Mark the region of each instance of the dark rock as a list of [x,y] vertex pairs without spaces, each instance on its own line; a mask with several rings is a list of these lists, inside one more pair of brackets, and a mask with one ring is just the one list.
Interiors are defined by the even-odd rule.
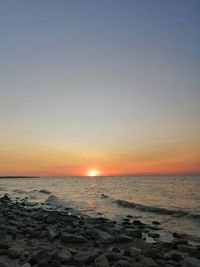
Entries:
[[100,241],[104,244],[110,244],[114,242],[114,237],[108,233],[100,230],[98,230],[97,229],[96,234]]
[[16,247],[12,247],[8,249],[7,252],[8,256],[13,259],[19,258],[23,251],[21,248]]
[[112,267],[132,267],[133,265],[134,264],[130,262],[125,260],[120,260],[116,262]]
[[177,245],[177,249],[181,252],[186,253],[191,253],[196,252],[196,248],[192,246],[181,244],[179,245]]
[[57,258],[61,263],[68,262],[72,259],[72,255],[70,251],[65,250],[61,250],[57,253],[56,257],[57,255]]
[[132,237],[128,236],[124,234],[120,234],[119,236],[118,234],[117,241],[120,243],[131,242],[133,240]]
[[200,260],[192,257],[185,257],[184,260],[184,264],[183,262],[184,265],[182,266],[187,267],[199,267],[200,265]]
[[101,255],[95,259],[95,267],[110,267],[110,265],[107,259],[103,253],[102,255]]
[[142,237],[142,233],[141,229],[137,229],[127,228],[125,230],[126,234],[134,238],[141,238]]
[[155,259],[159,258],[163,258],[164,254],[165,253],[161,252],[163,251],[156,248],[151,248],[143,252],[146,257],[149,257]]
[[158,225],[162,224],[160,222],[156,221],[152,221],[152,224]]
[[61,238],[61,241],[65,243],[84,243],[88,241],[84,238],[84,237],[80,235],[70,234],[64,233]]
[[23,263],[25,264],[21,265],[21,267],[31,267],[30,263]]
[[11,265],[2,259],[0,259],[0,267],[11,267]]
[[141,255],[141,249],[134,247],[130,247],[129,252],[130,252],[130,256],[132,257],[136,257],[140,255]]
[[34,265],[41,262],[48,261],[51,259],[51,254],[46,250],[42,250],[38,252],[31,257],[30,261],[29,261],[31,265]]
[[147,235],[150,237],[155,238],[159,238],[161,236],[157,233],[153,233],[151,232]]
[[98,249],[91,249],[93,250],[83,251],[79,251],[74,257],[75,260],[81,263],[84,263],[89,264],[93,262],[95,258],[97,258],[102,252],[102,250]]
[[174,253],[170,255],[170,259],[173,261],[178,262],[182,260],[183,258],[180,254],[176,253]]
[[146,257],[142,256],[140,259],[140,263],[141,263],[143,267],[157,267],[158,266],[156,262],[151,258],[150,257]]
[[55,240],[58,236],[59,234],[59,230],[53,229],[48,227],[47,230],[47,235],[50,242],[51,240],[51,242]]

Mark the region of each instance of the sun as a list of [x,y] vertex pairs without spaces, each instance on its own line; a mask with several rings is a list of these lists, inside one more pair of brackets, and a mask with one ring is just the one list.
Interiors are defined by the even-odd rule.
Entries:
[[99,172],[95,169],[90,169],[87,171],[87,175],[91,177],[98,176]]

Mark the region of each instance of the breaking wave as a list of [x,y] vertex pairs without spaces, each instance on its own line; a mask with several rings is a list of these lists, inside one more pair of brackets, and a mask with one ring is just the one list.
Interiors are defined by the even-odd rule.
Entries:
[[198,220],[200,221],[200,214],[192,214],[189,212],[182,210],[174,210],[163,208],[153,206],[149,206],[135,203],[119,199],[114,199],[102,193],[101,198],[105,198],[109,199],[114,203],[122,207],[127,208],[132,208],[145,212],[149,212],[164,215],[169,215],[174,216],[180,218],[180,217],[184,217]]

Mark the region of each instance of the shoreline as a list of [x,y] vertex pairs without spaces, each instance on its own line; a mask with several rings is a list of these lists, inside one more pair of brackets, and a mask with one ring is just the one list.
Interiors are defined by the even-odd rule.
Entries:
[[[138,220],[134,220],[131,215],[126,217],[120,222],[113,221],[105,218],[92,218],[86,215],[81,215],[69,208],[66,208],[66,212],[53,210],[47,210],[37,206],[37,204],[31,204],[24,201],[11,201],[6,194],[0,198],[0,267],[45,267],[49,266],[56,267],[62,266],[81,267],[87,266],[104,267],[128,267],[134,266],[138,267],[169,266],[179,266],[192,267],[200,266],[200,245],[190,245],[188,236],[177,233],[173,233],[173,240],[170,242],[164,242],[159,240],[159,235],[156,231],[160,229],[160,223],[156,221],[153,222],[153,226],[146,225]],[[145,236],[151,237],[154,242],[148,243]]]

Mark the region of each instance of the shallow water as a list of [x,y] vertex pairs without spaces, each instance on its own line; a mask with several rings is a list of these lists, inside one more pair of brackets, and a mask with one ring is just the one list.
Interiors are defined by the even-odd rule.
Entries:
[[181,232],[187,234],[200,238],[200,176],[134,176],[132,177],[85,177],[41,178],[26,178],[0,179],[0,194],[8,193],[11,198],[19,197],[20,198],[28,197],[29,201],[41,203],[44,202],[48,205],[58,208],[71,207],[92,216],[104,216],[113,219],[119,219],[127,215],[131,215],[141,220],[146,223],[150,223],[154,220],[160,221],[166,230]]

